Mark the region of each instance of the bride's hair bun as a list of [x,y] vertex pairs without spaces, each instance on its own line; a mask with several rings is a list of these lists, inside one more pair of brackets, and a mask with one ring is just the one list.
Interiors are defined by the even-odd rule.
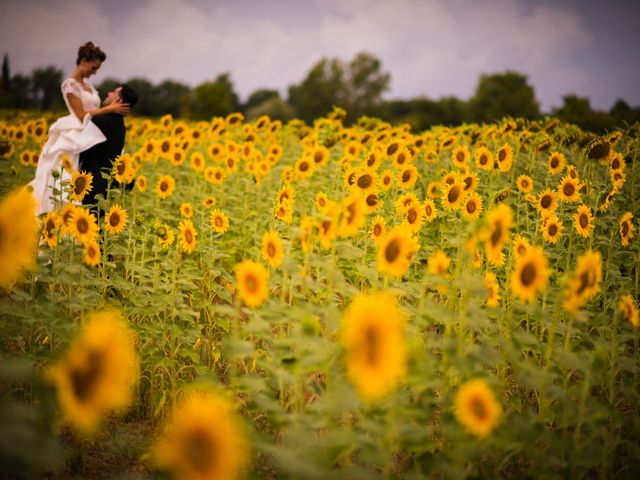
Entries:
[[91,41],[87,42],[78,49],[78,54],[76,62],[76,66],[80,64],[82,60],[89,62],[97,60],[104,62],[106,58],[106,54],[98,47],[94,45]]

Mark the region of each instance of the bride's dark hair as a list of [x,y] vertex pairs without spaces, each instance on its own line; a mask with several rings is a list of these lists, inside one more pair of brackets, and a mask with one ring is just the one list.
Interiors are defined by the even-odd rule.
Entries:
[[78,57],[77,55],[76,65],[79,65],[82,60],[89,62],[97,60],[104,62],[106,58],[106,54],[98,47],[94,45],[91,40],[80,47],[78,51]]

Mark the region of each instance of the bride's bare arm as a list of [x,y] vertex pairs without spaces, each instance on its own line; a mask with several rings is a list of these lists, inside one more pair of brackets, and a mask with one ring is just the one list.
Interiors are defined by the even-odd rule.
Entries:
[[85,112],[82,102],[78,97],[71,93],[67,93],[67,99],[71,108],[80,121],[83,121],[86,114],[88,113],[93,116],[109,113],[117,113],[123,115],[129,114],[130,109],[129,104],[122,103],[121,101],[116,101],[108,105],[91,110]]

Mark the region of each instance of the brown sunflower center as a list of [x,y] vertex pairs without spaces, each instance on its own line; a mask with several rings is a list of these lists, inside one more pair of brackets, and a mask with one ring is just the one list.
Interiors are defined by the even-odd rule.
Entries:
[[184,443],[184,455],[188,465],[204,476],[210,475],[214,465],[217,450],[215,442],[209,433],[200,427],[196,427],[195,429],[188,433]]
[[184,233],[184,237],[186,241],[187,244],[191,244],[193,241],[194,240],[192,231],[190,229],[186,229]]
[[536,279],[537,271],[535,265],[531,262],[527,262],[523,268],[520,275],[521,282],[526,288],[533,284],[534,280]]
[[370,187],[373,183],[373,179],[371,175],[369,174],[364,174],[358,178],[357,183],[358,187],[362,189],[366,189]]
[[488,163],[488,159],[487,155],[483,154],[479,157],[479,161],[480,165],[485,165]]
[[160,185],[160,189],[162,192],[166,192],[167,191],[169,187],[167,182],[163,181]]
[[628,222],[623,222],[621,226],[621,233],[622,237],[626,237],[628,235],[629,231],[629,226]]
[[587,227],[589,222],[588,220],[588,216],[585,214],[581,214],[579,217],[579,223],[582,228],[586,228]]
[[409,170],[407,170],[403,172],[402,179],[403,182],[409,182],[412,177],[411,171]]
[[76,179],[76,181],[74,185],[74,192],[77,196],[83,193],[87,184],[86,178],[83,176],[81,176]]
[[392,263],[396,261],[400,254],[400,241],[394,237],[387,245],[384,252],[385,258],[387,262]]
[[69,379],[73,393],[76,399],[83,403],[89,401],[104,371],[104,359],[100,352],[94,351],[90,351],[87,355],[85,364],[71,369],[69,373]]
[[486,405],[482,398],[477,396],[471,398],[469,402],[469,406],[470,410],[475,417],[479,421],[483,421],[487,419],[488,415],[488,410]]
[[498,156],[498,160],[499,162],[503,162],[506,159],[507,155],[506,151],[503,149],[499,151]]
[[256,293],[258,289],[258,284],[259,286],[258,279],[252,274],[248,274],[245,278],[245,282],[244,282],[247,289],[250,293]]
[[550,166],[552,169],[556,169],[559,165],[559,159],[556,157],[552,157],[550,161]]
[[86,234],[89,230],[89,225],[88,221],[84,218],[79,218],[76,223],[76,227],[79,233],[82,234]]
[[266,249],[269,257],[272,258],[276,256],[276,248],[274,244],[270,242],[269,242]]
[[553,237],[554,236],[558,233],[558,226],[554,223],[553,223],[549,225],[548,230],[549,235]]
[[415,209],[413,208],[412,208],[407,211],[407,220],[409,224],[414,224],[417,220],[418,219],[418,215]]
[[477,209],[477,206],[475,200],[472,200],[468,202],[466,206],[466,209],[469,214],[473,214]]
[[563,189],[563,193],[566,195],[564,196],[571,197],[575,192],[575,187],[572,183],[568,182],[564,184]]
[[113,212],[109,217],[109,222],[110,226],[115,227],[117,227],[120,223],[120,216],[118,212]]
[[465,155],[464,152],[460,151],[456,153],[456,161],[459,163],[464,163],[465,159]]
[[314,162],[316,163],[320,163],[322,162],[324,157],[322,152],[318,151],[319,152],[315,152],[314,157]]
[[449,203],[452,204],[456,202],[459,198],[461,193],[460,188],[456,185],[449,190],[447,197]]
[[372,367],[376,367],[378,363],[379,359],[380,341],[380,336],[378,330],[372,326],[369,326],[364,333],[364,352],[365,360],[368,366]]
[[375,226],[374,224],[373,233],[375,237],[380,236],[382,232],[382,227],[380,224],[376,224]]
[[492,232],[490,237],[490,241],[493,246],[497,246],[499,243],[502,237],[503,231],[502,225],[500,221],[498,221],[494,224],[494,228]]
[[545,195],[541,198],[540,203],[540,204],[544,209],[548,209],[551,206],[552,202],[552,197],[549,195]]

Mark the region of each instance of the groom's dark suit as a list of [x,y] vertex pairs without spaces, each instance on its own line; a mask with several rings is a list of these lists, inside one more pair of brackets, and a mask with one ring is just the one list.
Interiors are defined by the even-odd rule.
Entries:
[[[81,152],[79,159],[80,169],[88,172],[93,175],[92,191],[87,194],[83,199],[83,205],[93,205],[93,208],[100,217],[103,213],[96,206],[97,202],[95,198],[96,194],[102,194],[106,199],[106,193],[108,184],[108,180],[102,177],[102,172],[110,173],[112,169],[112,163],[115,158],[121,154],[124,146],[126,130],[123,116],[115,113],[102,114],[92,118],[92,122],[99,128],[106,137],[106,141],[98,144],[85,151]],[[118,186],[115,180],[113,186]]]

